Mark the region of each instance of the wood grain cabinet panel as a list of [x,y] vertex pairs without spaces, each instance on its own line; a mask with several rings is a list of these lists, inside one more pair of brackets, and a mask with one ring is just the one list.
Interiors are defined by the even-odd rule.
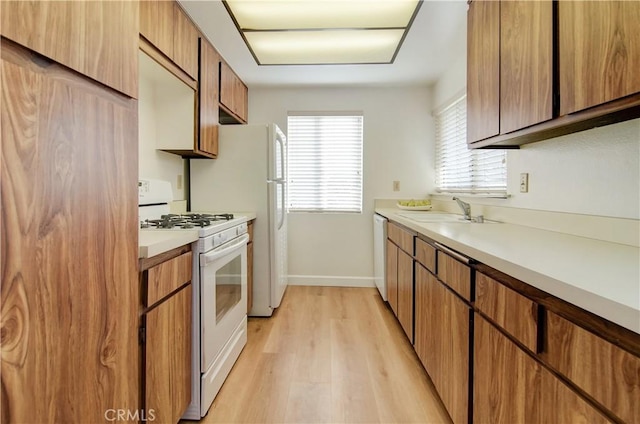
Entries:
[[248,108],[248,89],[227,63],[222,60],[220,62],[220,89],[219,98],[220,104],[233,118],[237,123],[246,123],[248,118],[247,114]]
[[415,307],[415,350],[433,382],[446,408],[454,423],[468,423],[469,391],[469,365],[470,307],[450,291],[422,266],[417,262],[415,269],[416,300]]
[[414,234],[410,233],[399,226],[390,222],[389,222],[387,227],[387,231],[388,237],[391,240],[403,250],[410,255],[414,255]]
[[147,301],[146,306],[152,305],[191,280],[192,276],[192,252],[188,252],[149,269],[147,283]]
[[640,33],[638,27],[640,20],[640,1],[560,1],[559,6],[559,61],[560,83],[560,114],[564,115],[579,111],[640,92],[640,79],[637,74],[640,67]]
[[[140,287],[138,283],[137,147],[137,101],[119,94],[58,64],[48,62],[10,41],[2,39],[0,72],[2,105],[0,109],[1,147],[0,165],[2,278],[1,289],[2,309],[1,421],[5,423],[63,422],[67,423],[102,422],[108,408],[139,409],[139,346],[138,342]],[[2,2],[3,24],[6,1]]]
[[210,43],[203,38],[200,38],[200,58],[199,75],[198,79],[199,83],[198,95],[199,103],[199,136],[198,149],[202,152],[216,157],[218,153],[219,109],[218,99],[219,95],[219,66],[220,56]]
[[538,351],[538,305],[534,302],[481,273],[476,272],[476,291],[475,306],[534,353]]
[[397,317],[404,331],[411,343],[413,343],[414,295],[414,281],[413,270],[414,272],[413,258],[402,250],[398,251],[398,274],[397,283],[398,299],[397,297],[398,306]]
[[138,23],[139,9],[137,1],[1,1],[0,5],[1,25],[1,35],[46,57],[127,95],[134,98],[138,97]]
[[552,1],[501,1],[500,7],[500,133],[504,134],[542,122],[553,119],[553,22]]
[[140,27],[139,25],[140,34],[171,60],[174,56],[174,0],[145,0],[140,2]]
[[436,249],[430,244],[416,237],[415,242],[415,250],[416,260],[422,264],[426,268],[433,273],[437,272],[436,271]]
[[396,317],[398,316],[398,252],[399,250],[397,246],[389,240],[386,241],[386,271],[387,294],[388,302]]
[[199,33],[196,27],[178,4],[174,2],[173,57],[174,62],[184,70],[189,75],[195,80],[198,76],[198,63]]
[[145,380],[145,409],[148,417],[152,412],[157,422],[164,423],[177,423],[191,401],[191,317],[192,287],[188,285],[164,302],[146,313]]
[[560,423],[603,423],[610,422],[607,418],[526,353],[483,318],[476,314],[474,321],[474,342],[473,413],[473,423],[526,423],[537,424]]
[[625,422],[640,422],[640,359],[616,346],[551,312],[547,312],[545,349],[543,357],[549,364]]
[[437,256],[438,266],[437,264],[438,276],[439,278],[467,301],[471,301],[471,270],[468,265],[463,264],[445,253],[438,250]]
[[467,142],[472,143],[498,135],[500,130],[500,2],[488,0],[475,0],[469,4],[467,19]]

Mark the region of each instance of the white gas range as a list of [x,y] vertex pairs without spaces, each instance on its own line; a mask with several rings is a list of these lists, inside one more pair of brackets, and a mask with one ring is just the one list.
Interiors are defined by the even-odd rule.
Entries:
[[192,284],[193,288],[192,375],[192,400],[183,418],[198,420],[205,415],[245,344],[247,337],[247,243],[249,239],[247,232],[248,217],[230,214],[199,213],[169,214],[169,203],[172,199],[171,184],[165,181],[147,179],[139,181],[139,211],[141,231],[197,231],[199,238],[194,244]]

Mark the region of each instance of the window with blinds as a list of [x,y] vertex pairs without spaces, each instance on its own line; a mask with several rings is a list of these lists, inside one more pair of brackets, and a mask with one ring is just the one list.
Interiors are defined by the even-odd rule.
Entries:
[[289,210],[296,212],[349,212],[360,213],[362,209],[362,162],[363,140],[363,117],[361,113],[312,113],[289,113],[287,129],[288,135],[288,173],[289,177],[288,192]]
[[506,150],[470,150],[467,145],[466,136],[466,95],[464,95],[451,104],[443,108],[435,114],[436,134],[436,191],[444,193],[461,193],[506,196],[507,192],[506,165]]

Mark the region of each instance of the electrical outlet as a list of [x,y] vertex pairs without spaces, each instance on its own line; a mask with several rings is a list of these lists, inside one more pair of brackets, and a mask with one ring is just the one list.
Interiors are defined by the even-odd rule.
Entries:
[[393,191],[395,192],[400,191],[400,181],[393,181]]
[[176,187],[178,190],[182,189],[183,183],[183,177],[180,173],[177,177],[177,182]]
[[521,173],[520,176],[520,192],[522,193],[526,193],[528,192],[529,174],[527,173]]

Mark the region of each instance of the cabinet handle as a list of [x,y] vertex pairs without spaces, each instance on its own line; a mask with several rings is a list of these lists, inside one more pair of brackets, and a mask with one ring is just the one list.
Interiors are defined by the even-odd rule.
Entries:
[[472,262],[472,260],[449,248],[437,242],[434,242],[434,243],[438,249],[444,252],[458,260],[468,265]]

